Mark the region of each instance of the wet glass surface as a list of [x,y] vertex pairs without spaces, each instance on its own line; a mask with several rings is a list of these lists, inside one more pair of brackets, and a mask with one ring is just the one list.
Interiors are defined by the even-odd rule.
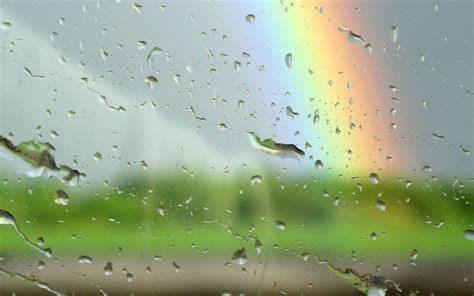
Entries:
[[404,2],[302,1],[215,1],[139,2],[119,1],[1,1],[0,42],[0,295],[148,295],[152,294],[229,295],[471,295],[474,289],[473,149],[473,18],[471,1]]

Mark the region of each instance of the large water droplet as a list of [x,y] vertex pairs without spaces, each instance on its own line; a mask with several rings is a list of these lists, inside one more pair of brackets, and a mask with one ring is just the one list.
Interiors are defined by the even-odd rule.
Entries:
[[[47,143],[31,141],[26,141],[21,143],[16,147],[12,142],[0,135],[0,151],[2,147],[6,152],[11,153],[17,157],[16,159],[22,160],[22,163],[16,162],[23,167],[27,164],[27,168],[23,169],[29,177],[43,177],[48,178],[52,176],[60,178],[63,183],[72,186],[76,185],[81,178],[86,175],[65,165],[57,165],[53,156],[50,151],[54,151],[55,149],[51,144]],[[9,160],[12,158],[7,155],[7,159]],[[2,152],[0,156],[5,156]]]
[[59,205],[68,205],[69,201],[69,198],[67,193],[62,190],[57,190],[55,196],[55,203]]
[[255,133],[251,132],[247,132],[252,146],[256,149],[265,153],[272,155],[277,155],[283,158],[292,158],[300,160],[304,157],[305,153],[294,144],[288,144],[276,143],[270,138],[262,140]]

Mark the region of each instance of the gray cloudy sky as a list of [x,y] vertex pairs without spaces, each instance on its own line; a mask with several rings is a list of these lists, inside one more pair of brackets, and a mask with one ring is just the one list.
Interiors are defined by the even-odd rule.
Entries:
[[[216,167],[216,171],[223,171],[226,165],[235,170],[246,164],[253,168],[265,166],[286,167],[292,169],[313,168],[313,161],[305,160],[302,164],[265,155],[251,148],[243,131],[252,130],[267,136],[280,133],[286,141],[303,145],[307,139],[290,137],[295,130],[286,131],[281,126],[271,129],[276,112],[269,112],[269,103],[259,96],[258,61],[252,74],[246,75],[233,70],[233,62],[236,57],[245,65],[241,52],[254,52],[262,31],[240,34],[248,27],[243,17],[251,11],[256,14],[270,3],[249,4],[242,2],[165,2],[166,9],[162,11],[159,3],[146,2],[139,17],[131,11],[131,3],[67,1],[2,1],[1,21],[12,23],[1,30],[0,73],[0,132],[3,136],[13,131],[15,143],[36,137],[35,127],[42,125],[41,134],[56,147],[57,162],[70,164],[76,155],[80,167],[91,176],[103,176],[131,171],[124,163],[130,161],[136,169],[140,169],[139,161],[145,160],[154,170],[184,167],[194,169]],[[347,5],[348,11],[360,6],[360,14],[369,22],[375,36],[387,36],[386,40],[372,40],[378,45],[373,54],[383,57],[392,79],[405,87],[397,94],[402,98],[398,108],[401,135],[411,154],[411,162],[405,166],[408,171],[426,164],[432,165],[434,174],[472,178],[472,156],[462,152],[460,145],[473,151],[473,95],[466,91],[473,91],[473,32],[472,1],[439,3],[437,12],[433,2],[397,2],[352,3]],[[164,53],[155,56],[159,82],[152,91],[144,83],[144,77],[154,74],[147,67],[146,56],[154,46],[160,47]],[[97,95],[80,84],[79,77],[88,77],[90,87],[105,95],[113,106],[123,105],[128,111],[124,113],[113,112],[100,102]],[[387,46],[387,52],[382,52],[383,45],[389,41],[390,26],[396,24],[399,28],[399,49]],[[205,48],[211,48],[214,55],[212,65],[220,74],[210,74],[210,62]],[[207,122],[199,122],[186,110],[189,105],[193,106],[198,116],[206,117]],[[25,66],[34,74],[43,75],[45,79],[32,79],[23,72]],[[432,132],[445,136],[449,144],[433,139]],[[100,152],[104,159],[98,165],[93,158],[95,152]],[[139,39],[147,42],[146,49],[136,49]],[[223,121],[229,130],[219,132],[217,125]],[[267,91],[266,96],[281,90],[279,85]],[[237,100],[246,100],[242,111],[237,108]],[[58,131],[60,137],[50,137],[50,130]],[[101,56],[101,48],[109,54],[105,61]],[[425,63],[420,65],[420,54],[425,54]],[[71,118],[67,117],[70,109],[77,113]],[[230,42],[225,42],[221,35],[228,35]],[[212,97],[216,98],[216,110],[212,106]],[[427,102],[428,110],[423,109],[422,100]],[[173,80],[176,74],[180,75],[178,84]],[[60,25],[60,18],[65,18],[64,25]],[[117,151],[112,150],[112,145],[118,145]],[[152,109],[151,100],[158,106]],[[230,58],[221,57],[225,52]]]

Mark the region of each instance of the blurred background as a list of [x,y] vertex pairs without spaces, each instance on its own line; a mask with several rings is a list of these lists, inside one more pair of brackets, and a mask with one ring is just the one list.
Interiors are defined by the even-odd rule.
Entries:
[[374,292],[390,295],[471,295],[474,290],[472,264],[474,220],[472,204],[473,182],[473,21],[471,1],[412,2],[256,1],[175,1],[20,1],[1,1],[0,60],[0,287],[0,294],[30,295],[173,294],[260,294],[357,295]]

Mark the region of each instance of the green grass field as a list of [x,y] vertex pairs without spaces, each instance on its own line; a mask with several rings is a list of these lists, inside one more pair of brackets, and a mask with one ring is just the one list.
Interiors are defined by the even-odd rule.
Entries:
[[[21,182],[12,179],[0,186],[0,206],[14,215],[21,230],[32,240],[41,236],[56,256],[77,256],[83,254],[104,254],[117,253],[120,247],[124,255],[135,256],[141,254],[145,256],[178,254],[193,256],[231,256],[234,251],[242,247],[253,251],[255,238],[259,239],[267,252],[281,256],[293,256],[304,252],[317,253],[321,256],[347,256],[353,252],[365,258],[405,258],[409,262],[411,250],[417,249],[422,256],[420,260],[436,260],[440,258],[465,258],[472,253],[472,242],[463,237],[464,230],[471,229],[474,222],[472,211],[472,187],[460,184],[454,185],[437,181],[414,181],[410,188],[406,188],[404,181],[384,181],[375,185],[366,180],[347,181],[334,179],[315,179],[302,176],[280,180],[275,177],[265,175],[262,184],[250,185],[249,176],[233,177],[222,177],[218,180],[177,174],[170,176],[139,177],[104,186],[89,186],[82,184],[82,188],[65,188],[71,198],[68,206],[54,204],[54,191],[64,187],[56,180],[22,178]],[[21,240],[11,226],[3,225],[0,232],[0,254],[5,257],[41,256]],[[380,211],[375,206],[377,199],[385,201],[386,211]],[[286,229],[278,230],[275,226],[275,220],[285,221]],[[377,234],[377,240],[369,239],[372,232]],[[435,227],[442,220],[443,226]],[[255,231],[248,231],[253,224]],[[158,208],[165,212],[161,216]],[[336,197],[340,202],[335,205]]]

